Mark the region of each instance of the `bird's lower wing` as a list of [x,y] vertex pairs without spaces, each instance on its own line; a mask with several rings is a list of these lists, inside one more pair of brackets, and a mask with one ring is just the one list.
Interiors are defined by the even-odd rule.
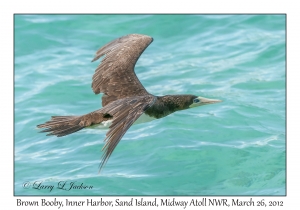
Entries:
[[144,112],[148,108],[152,106],[156,99],[157,98],[151,95],[144,96],[139,96],[127,98],[120,99],[113,102],[102,108],[101,111],[102,113],[106,113],[114,117],[109,131],[106,133],[105,144],[102,150],[104,150],[99,168],[99,172],[107,161],[110,156],[117,145],[123,136],[129,128]]

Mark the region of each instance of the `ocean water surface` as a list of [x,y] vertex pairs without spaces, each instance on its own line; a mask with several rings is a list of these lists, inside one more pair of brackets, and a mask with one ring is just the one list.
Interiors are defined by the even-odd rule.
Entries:
[[[14,195],[286,195],[286,68],[286,15],[15,15],[14,20],[14,109]],[[144,52],[136,64],[135,72],[142,83],[149,92],[155,95],[180,94],[192,94],[210,98],[222,99],[222,103],[199,107],[174,113],[168,117],[142,124],[135,125],[130,128],[117,146],[105,167],[99,175],[98,170],[104,138],[107,130],[83,130],[68,136],[58,138],[40,133],[36,126],[56,115],[82,115],[101,108],[101,95],[95,95],[91,88],[92,75],[99,62],[91,63],[95,52],[102,46],[114,39],[132,33],[146,34],[153,37],[154,41]],[[64,190],[56,187],[64,184],[66,189],[73,181],[74,185],[91,186],[93,188]],[[51,190],[42,186],[56,186]]]

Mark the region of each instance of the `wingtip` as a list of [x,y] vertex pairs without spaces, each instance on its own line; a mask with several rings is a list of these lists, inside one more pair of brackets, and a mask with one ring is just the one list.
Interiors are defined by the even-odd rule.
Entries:
[[102,170],[104,165],[104,164],[101,162],[98,167],[99,168],[98,173],[99,175]]
[[100,168],[98,171],[98,176],[100,174],[101,170]]
[[[103,55],[99,54],[99,49],[95,54],[95,55],[91,62],[93,62],[99,59],[99,58]],[[100,50],[101,50],[101,49],[100,48]]]

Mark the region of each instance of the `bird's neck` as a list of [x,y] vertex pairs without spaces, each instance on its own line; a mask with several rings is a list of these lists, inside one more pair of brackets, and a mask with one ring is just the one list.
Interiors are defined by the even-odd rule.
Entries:
[[181,110],[186,109],[186,107],[184,103],[183,104],[185,95],[168,95],[164,96],[158,97],[158,99],[162,104],[163,102],[164,106],[169,107],[167,108],[173,112]]
[[182,102],[185,101],[181,99],[185,96],[183,95],[168,95],[164,96],[157,96],[157,98],[154,104],[144,112],[151,117],[160,118],[164,117],[174,112],[188,108],[185,103]]

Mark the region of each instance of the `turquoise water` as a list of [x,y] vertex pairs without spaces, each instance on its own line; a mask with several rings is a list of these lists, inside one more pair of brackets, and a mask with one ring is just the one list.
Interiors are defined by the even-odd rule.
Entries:
[[[15,137],[14,141],[15,151],[15,195],[285,195],[286,180],[285,77],[285,45],[285,15],[15,15]],[[136,64],[136,74],[149,92],[155,95],[178,94],[192,94],[210,98],[222,99],[222,103],[195,108],[175,113],[165,118],[147,123],[132,126],[119,143],[104,169],[98,175],[98,168],[106,130],[83,130],[68,136],[59,138],[39,133],[35,126],[48,120],[54,115],[80,115],[99,109],[101,105],[101,96],[93,93],[91,87],[91,79],[95,69],[99,62],[91,63],[96,50],[111,40],[130,33],[146,34],[153,37],[154,41],[146,50]],[[92,186],[92,189],[41,189],[42,186],[57,186],[60,181],[66,182],[66,188],[72,181],[77,185]],[[39,182],[40,190],[36,189]]]

